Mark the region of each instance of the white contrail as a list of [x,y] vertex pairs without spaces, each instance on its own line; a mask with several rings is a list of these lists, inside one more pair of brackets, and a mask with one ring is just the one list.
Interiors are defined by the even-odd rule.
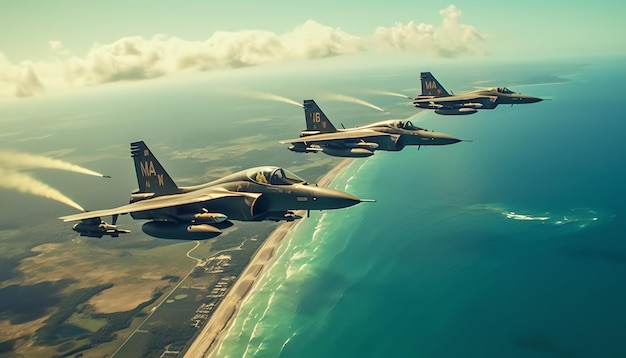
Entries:
[[32,168],[42,168],[64,170],[89,175],[103,177],[102,174],[61,160],[50,158],[44,156],[10,151],[0,150],[0,166],[13,169]]
[[422,116],[428,113],[429,113],[429,111],[423,110],[422,111],[418,111],[414,114],[406,118],[405,121],[407,121],[415,119],[418,117]]
[[413,99],[413,98],[404,94],[389,91],[375,90],[371,90],[370,92],[375,94],[379,94],[392,96],[401,97],[407,99]]
[[260,92],[248,92],[249,95],[255,98],[261,99],[265,99],[280,102],[291,104],[302,108],[303,104],[282,96],[270,93]]
[[384,109],[381,108],[373,104],[361,99],[341,94],[328,93],[323,95],[323,97],[333,100],[341,101],[351,103],[359,104],[384,112]]
[[62,203],[82,211],[86,211],[81,206],[55,189],[40,181],[26,174],[15,171],[0,168],[0,187],[11,189],[15,189],[21,192],[36,195],[55,200]]

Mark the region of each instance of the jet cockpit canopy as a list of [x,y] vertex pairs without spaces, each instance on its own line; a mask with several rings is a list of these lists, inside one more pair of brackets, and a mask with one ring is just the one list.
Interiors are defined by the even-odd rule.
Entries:
[[516,93],[512,91],[505,87],[499,87],[495,90],[500,93],[511,94]]
[[399,121],[397,122],[396,123],[396,127],[401,129],[412,130],[417,130],[422,129],[418,127],[413,125],[411,121]]
[[246,176],[254,182],[263,184],[280,185],[290,185],[299,183],[303,183],[307,182],[303,179],[285,169],[277,167],[263,167],[250,170]]

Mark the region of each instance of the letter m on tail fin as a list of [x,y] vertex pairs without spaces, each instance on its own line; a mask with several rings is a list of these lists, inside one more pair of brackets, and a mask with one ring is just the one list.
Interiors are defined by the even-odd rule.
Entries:
[[337,131],[334,125],[330,121],[319,107],[314,100],[305,100],[304,103],[305,117],[307,128],[307,130],[311,131],[330,132],[335,132]]
[[422,91],[421,96],[429,96],[440,97],[449,96],[449,93],[445,89],[430,72],[422,72],[420,76]]
[[164,195],[177,193],[181,192],[177,186],[161,165],[147,146],[143,141],[131,143],[131,157],[133,158],[139,187],[139,192],[150,193],[154,193],[157,195]]

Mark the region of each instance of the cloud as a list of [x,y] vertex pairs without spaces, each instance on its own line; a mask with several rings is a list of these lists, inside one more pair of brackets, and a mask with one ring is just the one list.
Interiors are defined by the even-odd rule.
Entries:
[[464,55],[484,55],[484,37],[474,27],[460,23],[461,12],[452,5],[440,12],[442,23],[438,26],[410,22],[406,25],[399,23],[390,28],[379,27],[369,36],[352,35],[338,28],[332,28],[310,20],[283,34],[257,30],[249,30],[233,32],[216,32],[205,41],[192,41],[162,34],[147,38],[136,36],[122,38],[110,44],[94,44],[85,57],[76,56],[59,41],[50,41],[49,45],[55,59],[47,62],[22,61],[16,64],[12,63],[0,52],[0,98],[28,97],[55,90],[88,86],[120,81],[133,81],[149,79],[180,73],[252,66],[289,60],[300,60],[317,59],[369,51],[390,52],[411,52],[434,56],[454,57]]
[[485,55],[484,38],[474,27],[460,23],[461,12],[453,4],[439,12],[443,20],[441,27],[434,27],[433,25],[409,23],[405,25],[400,23],[390,28],[378,27],[373,35],[376,48],[380,51],[410,51],[445,57],[455,57],[461,55]]
[[28,97],[43,92],[43,85],[36,71],[36,67],[31,61],[24,61],[17,65],[10,63],[4,54],[0,53],[0,98],[11,97]]

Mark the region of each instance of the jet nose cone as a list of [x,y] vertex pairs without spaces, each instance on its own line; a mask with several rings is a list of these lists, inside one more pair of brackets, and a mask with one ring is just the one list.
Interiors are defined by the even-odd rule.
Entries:
[[328,201],[328,205],[333,206],[333,208],[343,208],[352,206],[357,204],[361,202],[360,199],[348,193],[333,190],[333,192],[329,196],[324,199]]
[[426,143],[429,145],[445,145],[457,143],[461,141],[463,141],[462,140],[453,136],[444,133],[434,132],[429,132],[430,136],[430,143]]
[[317,189],[313,197],[313,201],[315,204],[315,209],[323,210],[324,209],[334,209],[343,208],[355,205],[361,202],[360,199],[348,193],[332,189],[326,188],[315,188]]
[[520,95],[520,102],[525,103],[534,103],[538,102],[543,101],[543,99],[538,97],[527,95]]

